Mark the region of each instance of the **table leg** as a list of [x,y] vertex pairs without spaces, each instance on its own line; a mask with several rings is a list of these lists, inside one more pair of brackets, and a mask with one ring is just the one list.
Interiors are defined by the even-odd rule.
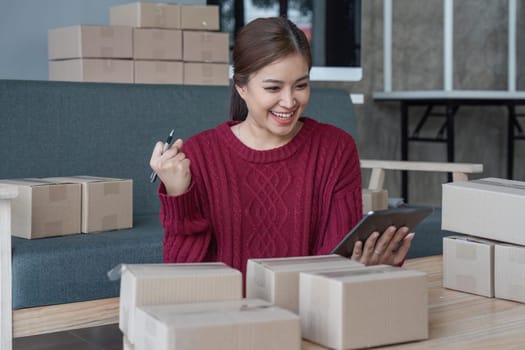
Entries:
[[[403,101],[401,103],[401,160],[408,160],[408,131],[409,125],[408,120],[409,106],[407,102]],[[408,171],[401,171],[401,195],[406,204],[408,202]]]
[[514,149],[514,138],[515,140],[514,130],[516,121],[516,117],[515,106],[513,103],[509,102],[507,106],[508,110],[508,117],[507,140],[507,178],[512,180],[513,176],[513,171]]

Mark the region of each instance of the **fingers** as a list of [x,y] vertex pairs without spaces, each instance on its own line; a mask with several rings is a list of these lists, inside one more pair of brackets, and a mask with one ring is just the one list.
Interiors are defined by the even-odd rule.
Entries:
[[362,256],[362,252],[363,244],[361,241],[357,241],[354,245],[352,255],[351,254],[351,259],[356,261],[359,262],[360,262]]
[[159,142],[155,145],[150,161],[150,165],[157,174],[165,186],[167,194],[172,195],[182,194],[188,189],[191,182],[190,161],[182,151],[183,143],[183,139],[177,139],[170,148],[166,149],[165,143]]
[[375,255],[374,250],[379,236],[379,232],[373,232],[364,243],[364,247],[362,250],[362,255],[360,261],[362,263],[366,265],[376,264],[377,262],[377,257],[373,255]]
[[399,248],[395,253],[392,260],[391,264],[399,266],[405,259],[408,252],[410,248],[412,241],[415,236],[415,233],[411,233],[407,234],[403,239],[401,244]]

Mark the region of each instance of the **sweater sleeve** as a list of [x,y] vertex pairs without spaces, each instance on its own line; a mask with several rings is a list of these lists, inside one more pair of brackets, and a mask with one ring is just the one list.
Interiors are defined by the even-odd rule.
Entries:
[[336,178],[334,187],[329,199],[330,203],[326,204],[327,213],[323,214],[327,216],[325,228],[320,232],[321,236],[313,252],[316,255],[322,255],[329,254],[333,249],[350,230],[353,227],[357,224],[362,217],[362,189],[361,172],[357,148],[353,139],[349,137],[345,141],[346,147],[339,147],[341,153],[338,158],[341,160],[340,166],[335,169]]
[[192,185],[186,193],[178,196],[168,196],[162,183],[158,193],[161,205],[160,212],[160,221],[164,228],[163,253],[163,258],[164,262],[200,262],[209,260],[209,254],[208,252],[212,238],[211,228],[207,221],[203,216],[198,204],[198,195],[196,186]]

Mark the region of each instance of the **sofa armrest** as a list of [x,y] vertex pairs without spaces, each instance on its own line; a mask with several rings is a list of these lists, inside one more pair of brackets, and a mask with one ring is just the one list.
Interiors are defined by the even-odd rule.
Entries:
[[418,171],[443,172],[452,173],[453,181],[464,181],[468,180],[468,174],[481,173],[483,170],[483,165],[478,163],[463,163],[441,162],[402,161],[386,160],[381,160],[361,159],[360,164],[361,168],[366,169],[372,169],[368,189],[382,189],[384,184],[384,170]]
[[11,240],[11,199],[17,197],[17,187],[6,185],[0,185],[0,349],[12,349],[12,295]]

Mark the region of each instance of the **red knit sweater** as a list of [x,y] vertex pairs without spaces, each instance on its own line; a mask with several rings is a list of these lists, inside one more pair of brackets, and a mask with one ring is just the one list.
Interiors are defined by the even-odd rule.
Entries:
[[237,122],[226,122],[211,130],[205,131],[188,139],[183,146],[183,151],[191,161],[192,185],[186,193],[179,196],[167,196],[162,185],[159,189],[161,208],[160,216],[165,231],[163,256],[165,262],[187,262],[220,261],[245,273],[247,260],[251,258],[286,257],[327,254],[362,217],[361,178],[357,149],[353,138],[347,133],[333,126],[319,123],[312,119],[302,118],[304,125],[292,141],[282,147],[265,151],[259,151],[248,148],[235,137],[229,127]]

